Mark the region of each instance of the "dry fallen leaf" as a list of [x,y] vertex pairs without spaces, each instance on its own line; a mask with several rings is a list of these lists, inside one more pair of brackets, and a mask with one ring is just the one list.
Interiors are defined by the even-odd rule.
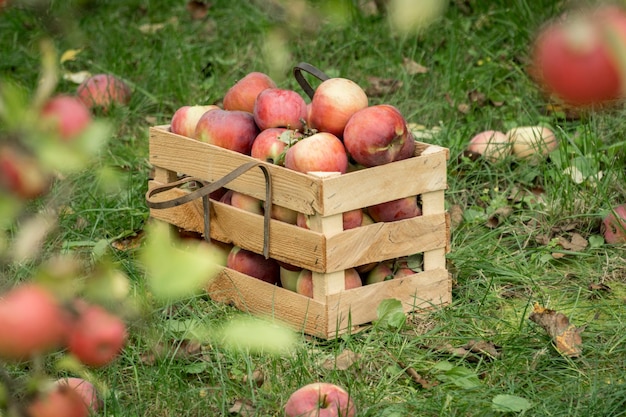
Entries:
[[259,369],[255,369],[252,373],[251,375],[246,374],[243,379],[243,383],[248,383],[249,380],[252,380],[253,384],[258,388],[262,386],[265,381],[265,377],[263,371]]
[[348,349],[346,349],[334,358],[330,358],[326,359],[322,365],[321,364],[322,368],[329,370],[345,370],[349,368],[356,362],[361,358],[361,355],[354,352]]
[[406,72],[406,73],[410,75],[421,74],[427,73],[429,70],[428,68],[408,58],[404,57],[402,65]]
[[370,97],[378,97],[387,95],[391,94],[395,92],[402,87],[403,83],[400,81],[395,79],[385,78],[370,76],[368,80],[370,84],[365,90],[366,94]]
[[250,417],[256,415],[256,410],[250,401],[246,399],[237,399],[233,404],[233,406],[228,410],[230,414],[238,415],[244,417]]
[[208,15],[208,11],[211,6],[211,3],[200,1],[196,1],[192,0],[187,2],[187,6],[186,6],[192,20],[200,20],[204,18]]
[[584,328],[578,328],[569,322],[569,318],[563,314],[554,310],[548,309],[535,303],[533,310],[529,317],[529,319],[542,327],[548,334],[552,338],[557,350],[563,354],[570,357],[579,357],[582,352],[582,339],[580,334]]
[[486,226],[490,228],[496,228],[502,224],[513,212],[513,208],[509,206],[505,206],[497,209],[490,215],[486,221]]
[[140,231],[130,236],[120,239],[116,240],[111,243],[111,246],[117,250],[122,251],[126,251],[139,248],[143,241],[144,233],[142,229]]

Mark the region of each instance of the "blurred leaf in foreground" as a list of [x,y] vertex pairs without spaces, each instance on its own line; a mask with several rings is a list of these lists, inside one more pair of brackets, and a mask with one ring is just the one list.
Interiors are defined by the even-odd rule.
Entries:
[[523,412],[531,408],[532,404],[526,399],[518,396],[501,394],[496,396],[492,399],[492,407],[495,411],[500,412]]
[[286,327],[281,325],[250,316],[243,316],[230,320],[218,331],[221,341],[227,348],[247,350],[253,352],[276,354],[281,354],[292,350],[296,342],[296,337],[295,333]]

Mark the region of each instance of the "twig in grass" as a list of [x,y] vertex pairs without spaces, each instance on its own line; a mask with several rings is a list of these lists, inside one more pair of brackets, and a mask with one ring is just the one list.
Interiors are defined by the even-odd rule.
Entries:
[[417,384],[418,384],[423,388],[427,390],[438,384],[436,382],[432,383],[427,380],[422,376],[413,368],[408,366],[402,362],[397,358],[389,352],[387,351],[387,355],[401,368],[402,368],[407,375]]

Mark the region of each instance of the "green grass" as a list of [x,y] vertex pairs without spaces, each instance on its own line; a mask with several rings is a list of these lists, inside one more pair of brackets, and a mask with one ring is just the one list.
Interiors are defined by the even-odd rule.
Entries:
[[[492,400],[501,393],[522,397],[533,403],[526,416],[626,416],[626,257],[623,246],[597,244],[555,260],[551,254],[561,248],[539,242],[538,236],[569,237],[574,231],[592,242],[600,235],[600,219],[611,207],[626,201],[626,126],[623,108],[588,114],[574,122],[544,112],[546,101],[524,71],[530,42],[537,27],[564,9],[552,1],[468,1],[474,11],[466,14],[452,2],[443,19],[419,36],[394,37],[381,17],[356,16],[345,25],[314,24],[313,19],[286,22],[266,13],[268,2],[212,1],[207,19],[191,20],[183,2],[133,0],[122,2],[54,2],[48,14],[9,8],[0,15],[0,77],[14,80],[28,90],[35,88],[39,71],[39,39],[51,33],[57,50],[82,49],[76,60],[64,63],[65,71],[111,72],[130,82],[134,91],[130,105],[100,116],[114,125],[109,145],[91,169],[67,179],[73,190],[56,235],[49,243],[45,257],[65,251],[92,257],[102,243],[143,230],[149,215],[143,199],[149,174],[147,132],[150,125],[167,124],[174,111],[183,104],[216,103],[236,80],[250,71],[276,71],[263,57],[265,33],[278,27],[287,30],[292,64],[306,60],[331,75],[347,77],[366,87],[370,76],[400,80],[403,86],[391,94],[371,98],[371,103],[394,103],[411,122],[442,129],[429,142],[450,148],[447,207],[464,215],[453,228],[448,262],[454,280],[452,305],[423,316],[410,318],[402,328],[378,326],[328,342],[300,335],[294,352],[279,356],[231,350],[211,341],[190,352],[180,323],[189,320],[211,327],[244,314],[198,295],[175,304],[172,309],[145,301],[140,319],[131,323],[132,337],[120,360],[93,373],[110,388],[102,414],[119,416],[226,415],[237,400],[249,401],[256,416],[278,416],[290,393],[302,385],[320,379],[340,384],[353,394],[362,416],[486,416],[503,414],[492,409]],[[493,164],[461,158],[467,142],[477,131],[549,123],[561,139],[559,150],[546,161],[533,166],[511,160]],[[574,325],[583,327],[583,355],[576,360],[559,355],[544,330],[528,319],[535,302],[566,314]],[[145,292],[145,274],[136,261],[136,251],[107,250],[108,255],[131,279],[136,294]],[[456,356],[444,346],[460,347],[472,340],[490,341],[499,348],[497,358]],[[574,161],[604,175],[596,184],[576,184],[563,170]],[[360,356],[347,370],[329,369],[321,364],[349,349]],[[34,265],[9,265],[4,267],[2,280],[28,279]],[[401,65],[405,57],[429,68],[426,74],[408,75]],[[501,207],[513,208],[495,229],[486,225],[486,220]],[[108,189],[97,168],[114,167],[117,188]],[[426,389],[410,379],[398,363],[416,371],[433,385]],[[302,91],[289,73],[275,73],[281,86]],[[541,190],[540,198],[511,199],[518,191]],[[470,103],[468,95],[472,90],[485,94],[486,104]],[[266,377],[259,388],[248,378],[257,369]],[[141,25],[166,24],[153,34],[140,32]],[[58,92],[73,92],[77,86],[62,79]],[[609,291],[589,290],[591,283],[608,285]],[[151,356],[153,346],[168,346],[159,356]],[[11,365],[14,375],[23,375],[27,368]],[[456,109],[462,102],[471,105],[467,114]],[[63,186],[54,189],[59,197]]]

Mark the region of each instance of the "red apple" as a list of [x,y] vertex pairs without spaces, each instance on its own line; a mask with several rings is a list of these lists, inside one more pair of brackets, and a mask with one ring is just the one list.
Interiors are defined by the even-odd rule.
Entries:
[[90,411],[86,405],[81,395],[77,391],[66,385],[55,385],[51,390],[40,395],[33,400],[27,407],[27,415],[30,417],[89,417]]
[[510,129],[506,134],[512,146],[513,155],[521,159],[535,161],[546,156],[558,147],[558,140],[552,131],[547,128],[539,126],[527,126]]
[[422,215],[420,207],[415,196],[411,196],[378,204],[368,207],[368,213],[375,222],[389,222],[401,220]]
[[249,251],[238,246],[234,246],[229,254],[227,261],[227,267],[242,273],[256,278],[274,285],[280,283],[280,275],[279,264],[272,258],[267,259],[262,255]]
[[306,385],[293,392],[289,398],[285,406],[285,417],[355,417],[357,414],[356,407],[353,400],[347,391],[340,387],[331,383],[319,382]]
[[278,165],[284,165],[284,152],[288,144],[294,143],[304,135],[294,130],[283,128],[269,128],[260,132],[255,139],[252,145],[251,152],[252,157],[271,163]]
[[19,148],[10,144],[0,144],[0,190],[5,190],[23,199],[32,199],[38,197],[47,192],[50,187],[52,179],[51,175],[44,170],[41,165],[34,156]]
[[92,76],[79,85],[77,89],[77,94],[79,98],[87,107],[92,108],[99,107],[106,111],[113,105],[127,105],[131,97],[131,89],[124,81],[110,74],[98,74]]
[[296,92],[292,90],[276,88],[269,88],[264,90],[257,96],[254,107],[254,119],[259,128],[263,130],[270,128],[281,127],[296,130],[303,130],[303,121],[306,121],[307,113],[306,103],[302,97]]
[[276,83],[266,74],[259,72],[251,72],[235,83],[226,93],[223,99],[223,107],[227,110],[239,110],[253,113],[254,105],[256,99],[260,92],[268,88],[277,88]]
[[109,364],[118,356],[123,348],[127,338],[126,325],[118,316],[114,315],[100,306],[83,303],[77,303],[77,311],[78,315],[70,330],[67,346],[69,351],[87,366],[100,367]]
[[187,105],[179,108],[175,111],[171,120],[170,129],[172,133],[192,138],[194,135],[197,124],[202,115],[208,111],[218,109],[220,108],[216,105],[195,105],[191,106]]
[[601,228],[606,242],[609,244],[621,244],[626,243],[626,204],[623,204],[616,207],[608,214],[603,219]]
[[58,134],[61,139],[70,140],[74,138],[84,131],[92,122],[91,113],[81,100],[73,96],[65,95],[57,95],[48,100],[43,107],[41,111],[41,115],[52,131]]
[[12,360],[21,360],[28,359],[36,355],[47,353],[62,346],[66,339],[69,325],[69,314],[63,310],[55,296],[43,287],[37,284],[21,284],[0,296],[0,335],[0,358]]
[[509,136],[502,132],[493,130],[487,130],[477,134],[470,139],[467,149],[467,151],[473,154],[482,156],[482,157],[491,162],[496,162],[504,159],[511,154],[511,144],[509,140]]
[[366,167],[381,165],[396,161],[400,158],[414,155],[415,142],[412,135],[408,129],[405,119],[397,108],[386,104],[382,104],[364,108],[358,111],[348,120],[343,133],[343,142],[350,156],[358,163]]
[[285,155],[284,167],[297,171],[305,173],[310,172],[334,172],[345,173],[348,166],[348,157],[343,143],[334,135],[330,133],[320,132],[299,141],[288,149]]
[[[342,213],[343,230],[348,230],[357,227],[361,226],[363,218],[364,212],[360,209],[355,209],[347,212]],[[304,228],[309,229],[309,223],[308,216],[302,213],[297,213],[296,224],[300,227]]]
[[368,98],[364,90],[356,83],[348,79],[342,78],[331,78],[322,82],[316,89],[311,102],[309,117],[310,126],[318,131],[331,133],[339,138],[343,137],[344,129],[349,120],[354,113],[368,106]]
[[623,52],[612,46],[612,41],[625,43],[626,14],[622,8],[608,5],[595,10],[591,9],[572,13],[548,24],[539,32],[533,44],[531,74],[546,91],[555,95],[564,101],[575,106],[583,106],[603,104],[621,97],[624,83],[619,66],[619,55]]
[[263,215],[263,201],[251,196],[236,191],[232,191],[230,199],[230,205],[255,214]]
[[231,111],[219,109],[215,109],[203,114],[197,124],[193,137],[203,142],[235,151],[248,155],[250,155],[252,145],[259,131],[252,114],[244,111]]
[[[313,280],[312,271],[303,268],[300,272],[296,282],[296,293],[303,295],[313,299]],[[344,286],[345,290],[361,287],[363,284],[359,274],[355,268],[350,268],[345,270]]]
[[226,189],[228,190],[219,198],[219,202],[226,204],[231,205],[232,196],[234,192],[233,190]]
[[394,272],[389,262],[379,262],[373,269],[368,272],[364,280],[365,285],[381,282],[394,278]]
[[297,219],[298,213],[294,210],[281,206],[273,204],[271,208],[271,212],[270,214],[271,218],[282,221],[286,223],[293,224],[297,224]]
[[97,413],[102,406],[102,400],[99,398],[97,390],[94,385],[90,382],[81,378],[72,377],[58,379],[55,383],[57,386],[68,387],[77,392],[89,410],[93,413]]

